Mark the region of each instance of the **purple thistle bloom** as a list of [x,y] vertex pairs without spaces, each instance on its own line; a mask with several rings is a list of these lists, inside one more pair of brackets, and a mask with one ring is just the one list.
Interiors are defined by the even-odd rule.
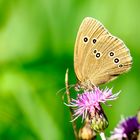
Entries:
[[129,139],[133,140],[131,139],[136,139],[137,136],[138,138],[138,133],[140,129],[140,124],[139,124],[136,116],[132,117],[130,117],[126,119],[124,119],[121,121],[120,122],[117,126],[112,133],[112,137],[111,135],[110,140],[120,140]]
[[72,121],[76,120],[78,117],[82,116],[82,120],[86,119],[87,118],[89,114],[96,114],[97,110],[100,111],[102,111],[102,109],[100,105],[100,103],[102,103],[106,104],[107,101],[118,99],[117,98],[120,92],[117,93],[113,95],[112,93],[112,89],[105,88],[107,89],[103,90],[100,90],[100,89],[96,87],[96,88],[91,91],[86,91],[82,94],[78,94],[78,95],[77,99],[72,99],[70,104],[66,106],[69,106],[73,108],[74,108],[74,114],[73,114],[75,118]]

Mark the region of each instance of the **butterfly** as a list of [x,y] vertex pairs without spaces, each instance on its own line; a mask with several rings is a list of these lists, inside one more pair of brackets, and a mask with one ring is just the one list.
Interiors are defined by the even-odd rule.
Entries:
[[99,21],[95,19],[90,17],[86,17],[82,22],[79,29],[76,39],[74,51],[74,68],[78,82],[75,88],[77,89],[81,89],[88,90],[92,89],[96,86],[106,83],[116,78],[121,74],[128,71],[131,67],[132,63],[132,58],[129,50],[124,43],[124,42],[117,37],[113,36]]

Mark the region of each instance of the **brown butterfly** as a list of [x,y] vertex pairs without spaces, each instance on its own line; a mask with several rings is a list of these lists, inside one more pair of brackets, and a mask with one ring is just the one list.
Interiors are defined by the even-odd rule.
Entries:
[[95,19],[90,17],[86,17],[82,22],[79,29],[76,40],[74,52],[74,67],[75,71],[78,81],[77,86],[76,86],[78,89],[81,88],[85,90],[89,90],[93,88],[93,87],[110,81],[114,79],[119,75],[123,73],[128,71],[131,67],[132,63],[132,58],[129,50],[125,45],[122,40],[114,36],[110,33],[107,30],[99,21]]

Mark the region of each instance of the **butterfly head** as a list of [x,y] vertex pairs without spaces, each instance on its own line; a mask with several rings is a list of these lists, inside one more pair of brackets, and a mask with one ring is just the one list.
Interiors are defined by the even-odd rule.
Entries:
[[80,91],[81,87],[79,83],[78,82],[75,86],[75,90],[78,91]]

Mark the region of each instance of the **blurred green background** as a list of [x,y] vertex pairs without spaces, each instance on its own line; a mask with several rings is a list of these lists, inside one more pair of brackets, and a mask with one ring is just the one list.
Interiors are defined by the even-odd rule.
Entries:
[[106,135],[109,136],[110,132],[114,128],[121,117],[121,115],[128,116],[135,115],[140,106],[140,95],[139,91],[140,85],[140,10],[140,0],[100,0],[36,0],[0,0],[0,140],[57,140],[74,139],[73,131],[71,125],[68,107],[64,106],[62,98],[64,91],[56,95],[57,91],[65,86],[64,83],[64,77],[67,66],[69,69],[69,83],[74,84],[76,83],[73,65],[73,52],[76,35],[80,24],[84,17],[90,16],[100,20],[111,33],[121,38],[129,48],[133,57],[133,66],[130,72],[119,77],[119,78],[112,82],[103,86],[114,87],[113,91],[114,93],[121,90],[120,98],[113,102],[109,103],[113,105],[112,108],[104,106],[106,114],[108,117],[110,124],[106,131]]

